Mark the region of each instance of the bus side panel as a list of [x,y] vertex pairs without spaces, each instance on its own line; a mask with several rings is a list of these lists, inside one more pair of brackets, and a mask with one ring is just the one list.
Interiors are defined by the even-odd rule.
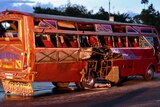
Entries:
[[120,77],[130,76],[133,75],[133,60],[127,60],[123,59],[121,60],[114,60],[113,62],[113,66],[118,66],[119,68]]
[[154,55],[154,50],[152,49],[142,49],[144,50],[139,49],[137,50],[133,50],[133,52],[134,52],[137,57],[138,55],[137,59],[134,60],[134,69],[133,70],[135,75],[141,75],[145,74],[150,66],[153,65],[156,72],[158,71],[158,67],[156,59]]
[[82,74],[82,70],[86,67],[87,63],[85,62],[75,62],[71,63],[48,63],[38,64],[34,65],[36,66],[36,71],[37,73],[35,77],[35,81],[39,81],[52,82],[77,82],[81,80]]
[[[113,66],[117,66],[119,67],[120,77],[130,76],[137,75],[144,75],[147,71],[150,66],[153,65],[156,72],[158,71],[158,66],[152,49],[132,49],[128,50],[124,49],[120,49],[121,53],[122,53],[123,59],[117,60],[113,60]],[[126,56],[127,54],[127,57],[124,57],[124,55]]]
[[135,75],[141,75],[145,74],[150,66],[153,65],[156,72],[157,72],[157,63],[156,65],[154,57],[150,58],[149,58],[141,60],[135,60],[134,62],[134,66],[133,70]]

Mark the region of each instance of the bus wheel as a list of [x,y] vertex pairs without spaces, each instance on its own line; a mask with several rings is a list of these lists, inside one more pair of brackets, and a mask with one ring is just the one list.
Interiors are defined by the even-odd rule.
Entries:
[[53,85],[58,88],[67,88],[69,84],[69,82],[52,82]]
[[85,90],[85,87],[84,87],[82,82],[77,82],[75,83],[77,88],[82,91]]
[[144,74],[144,79],[147,80],[152,80],[154,76],[154,68],[153,67],[149,67],[145,75]]
[[76,82],[76,86],[79,87],[77,88],[81,90],[94,88],[95,82],[96,84],[96,79],[94,77],[90,76],[88,77],[83,78],[82,82]]

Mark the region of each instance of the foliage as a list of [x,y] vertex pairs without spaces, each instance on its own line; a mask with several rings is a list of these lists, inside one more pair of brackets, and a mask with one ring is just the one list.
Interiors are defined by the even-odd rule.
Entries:
[[[74,5],[69,4],[71,5],[56,8],[50,9],[52,8],[44,8],[37,6],[39,7],[33,7],[34,11],[34,13],[39,13],[48,14],[57,15],[70,16],[79,17],[92,18],[96,19],[107,20],[109,19],[109,15],[107,11],[104,11],[106,10],[102,7],[100,7],[99,11],[97,13],[93,13],[93,10],[88,11],[85,6],[81,5],[73,4]],[[111,14],[111,16],[114,16],[115,21],[122,22],[131,22],[131,17],[130,19],[129,14],[125,13],[126,14],[122,13],[124,14],[116,13],[118,14]]]
[[148,4],[149,1],[147,0],[141,0],[141,4]]
[[[44,8],[37,6],[39,7],[34,7],[34,13],[40,13],[47,14],[58,15],[69,16],[80,17],[91,18],[103,20],[109,20],[109,13],[102,7],[99,8],[98,12],[94,13],[93,10],[88,11],[86,7],[82,5],[72,4],[70,4],[70,5],[58,7],[53,8]],[[120,14],[119,12],[117,13],[111,13],[111,16],[114,16],[114,20],[120,22],[127,22],[132,23],[134,19],[134,22],[139,23],[155,26],[160,32],[160,13],[154,9],[153,4],[151,4],[147,9],[143,9],[141,13],[141,14],[138,15],[134,17],[133,16],[133,20],[130,16],[129,18],[129,14],[125,13]],[[148,0],[141,0],[141,3],[144,4],[148,4]]]
[[156,11],[153,6],[153,4],[152,4],[147,8],[149,9],[143,9],[140,15],[135,16],[134,19],[135,21],[139,23],[140,22],[144,24],[155,26],[160,32],[160,15],[159,11]]
[[60,12],[61,9],[56,8],[50,9],[52,8],[43,8],[39,6],[37,7],[33,7],[34,11],[34,13],[39,13],[48,14],[61,15],[63,14],[61,10]]

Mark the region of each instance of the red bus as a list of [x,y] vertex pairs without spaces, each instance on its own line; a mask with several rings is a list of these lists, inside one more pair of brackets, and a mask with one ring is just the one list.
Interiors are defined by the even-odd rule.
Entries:
[[102,79],[111,82],[118,83],[123,78],[130,76],[141,75],[147,80],[151,80],[154,76],[154,72],[158,72],[159,54],[159,42],[158,33],[154,27],[145,25],[124,23],[116,22],[112,22],[101,20],[63,16],[29,13],[20,12],[18,11],[8,10],[0,13],[0,77],[6,94],[33,95],[34,91],[32,87],[32,82],[52,82],[57,87],[67,87],[69,83],[74,82],[79,89],[83,90],[87,88],[93,88],[97,80]]

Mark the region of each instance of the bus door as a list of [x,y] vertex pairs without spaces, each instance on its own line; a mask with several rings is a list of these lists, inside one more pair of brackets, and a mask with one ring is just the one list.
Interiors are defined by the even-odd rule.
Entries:
[[155,67],[156,70],[155,62],[156,62],[154,55],[153,57],[154,52],[153,47],[149,44],[145,38],[146,37],[140,36],[138,42],[139,40],[139,47],[137,48],[133,48],[133,51],[136,56],[134,62],[134,74],[137,75],[141,75],[139,74],[143,75],[147,72],[146,71],[151,64],[153,64]]
[[149,36],[147,37],[145,37],[150,44],[154,47],[155,51],[155,56],[158,63],[160,63],[160,45],[157,37]]
[[157,37],[149,36],[147,37],[145,37],[150,44],[154,47],[154,53],[155,51],[154,55],[158,64],[158,71],[160,71],[160,46],[159,41]]

